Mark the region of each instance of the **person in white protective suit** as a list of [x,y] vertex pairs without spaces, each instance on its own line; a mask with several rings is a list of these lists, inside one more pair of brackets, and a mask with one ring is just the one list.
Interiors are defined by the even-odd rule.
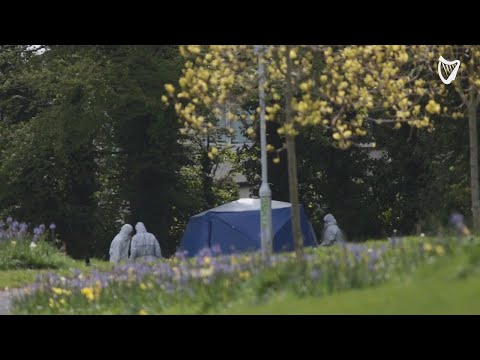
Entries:
[[155,260],[162,257],[161,251],[159,243],[153,234],[147,232],[145,225],[141,222],[138,222],[135,227],[137,233],[132,237],[130,260],[133,261],[141,260],[146,261],[150,261]]
[[111,244],[109,253],[110,257],[110,262],[117,264],[122,261],[128,260],[128,253],[130,245],[131,234],[133,230],[133,228],[130,224],[126,224],[121,227],[120,233],[116,235]]
[[331,214],[327,214],[324,218],[324,223],[325,223],[321,246],[329,246],[335,244],[341,244],[345,242],[343,234],[341,230],[337,224],[335,217]]

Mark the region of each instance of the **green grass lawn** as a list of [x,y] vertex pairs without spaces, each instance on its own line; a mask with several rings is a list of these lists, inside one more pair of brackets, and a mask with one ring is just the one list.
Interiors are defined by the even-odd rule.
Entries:
[[22,287],[35,281],[37,275],[44,274],[50,272],[55,272],[62,276],[67,276],[71,274],[73,269],[79,269],[87,275],[93,269],[109,271],[113,265],[107,262],[93,259],[90,267],[86,266],[83,260],[75,260],[61,252],[53,245],[43,239],[37,241],[35,249],[30,248],[31,239],[27,236],[16,241],[11,241],[0,244],[0,290]]
[[89,267],[85,266],[85,261],[69,259],[68,262],[68,267],[56,270],[42,269],[27,269],[5,270],[0,270],[0,291],[6,289],[19,288],[34,282],[37,275],[41,274],[45,274],[49,272],[54,272],[66,276],[72,274],[72,270],[76,268],[87,274],[94,269],[101,271],[107,271],[112,268],[112,264],[108,262],[95,259],[92,260],[92,265]]
[[279,295],[267,304],[253,306],[238,305],[225,312],[231,314],[480,314],[480,273],[473,271],[461,275],[465,262],[465,256],[460,256],[455,258],[446,259],[435,266],[422,268],[412,276],[397,279],[378,287],[358,290],[351,290],[319,298],[312,297],[300,299],[290,295]]

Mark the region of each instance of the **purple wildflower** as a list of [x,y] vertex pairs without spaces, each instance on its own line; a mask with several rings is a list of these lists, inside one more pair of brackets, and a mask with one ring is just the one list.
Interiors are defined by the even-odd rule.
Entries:
[[183,260],[187,257],[188,251],[177,251],[175,255],[179,260]]
[[197,255],[198,259],[206,257],[211,257],[212,255],[212,250],[209,248],[203,248],[202,251],[201,249]]
[[28,225],[27,224],[23,222],[23,224],[22,222],[19,226],[19,230],[20,228],[19,232],[24,233],[26,233],[28,229]]
[[11,225],[11,227],[13,231],[17,231],[19,227],[19,222],[17,221],[13,221]]
[[220,255],[222,252],[221,248],[219,244],[215,244],[212,248],[212,252],[214,256]]

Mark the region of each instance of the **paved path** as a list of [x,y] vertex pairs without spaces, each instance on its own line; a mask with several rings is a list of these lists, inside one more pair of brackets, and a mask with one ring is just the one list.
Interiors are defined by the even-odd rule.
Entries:
[[0,315],[9,315],[10,311],[11,301],[13,297],[18,290],[14,290],[6,291],[0,290]]

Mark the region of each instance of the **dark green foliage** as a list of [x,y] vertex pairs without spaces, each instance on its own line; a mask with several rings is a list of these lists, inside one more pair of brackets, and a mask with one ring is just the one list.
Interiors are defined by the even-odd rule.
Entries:
[[[111,241],[123,223],[143,222],[158,238],[165,256],[173,254],[187,222],[192,215],[237,198],[237,186],[228,178],[216,179],[214,175],[219,163],[228,159],[236,166],[240,165],[257,195],[260,182],[260,154],[258,141],[239,152],[240,161],[228,151],[213,160],[207,157],[210,146],[219,140],[214,136],[180,136],[178,120],[174,110],[161,104],[165,83],[176,83],[182,63],[176,45],[46,45],[42,52],[25,45],[0,45],[0,217],[11,215],[31,223],[56,223],[59,237],[66,243],[68,253],[78,259],[88,255],[106,258]],[[435,232],[446,224],[448,216],[453,210],[470,215],[468,128],[466,119],[437,118],[434,132],[411,130],[407,126],[395,132],[388,126],[373,126],[367,142],[375,140],[385,156],[379,159],[369,158],[370,150],[357,148],[341,151],[332,146],[331,133],[321,128],[305,128],[297,139],[299,196],[320,238],[324,217],[328,211],[334,214],[349,240],[360,240],[370,237],[384,237],[396,229],[403,233]],[[278,148],[278,153],[269,153],[269,177],[274,200],[289,201],[287,161],[282,139],[276,133],[277,125],[268,122],[268,142]],[[245,108],[255,109],[258,101],[252,96]],[[280,164],[273,164],[272,159],[279,156]]]
[[[311,127],[300,134],[296,142],[300,201],[305,208],[313,224],[318,237],[320,237],[323,229],[323,216],[330,212],[334,214],[350,240],[356,240],[379,235],[375,210],[370,203],[368,183],[368,169],[373,165],[367,150],[355,148],[348,151],[344,151],[334,148],[327,131],[320,128]],[[280,150],[278,154],[280,160],[280,164],[273,164],[272,160],[277,154],[269,154],[269,180],[272,191],[272,199],[280,201],[289,201],[286,150]],[[260,175],[259,143],[249,146],[245,146],[242,151],[243,164],[244,172],[251,183],[256,185],[254,189],[254,195],[258,195],[258,191],[261,180]],[[282,149],[283,144],[276,132],[277,125],[268,122],[268,143],[273,145],[278,149]]]
[[455,120],[442,118],[436,120],[435,131],[431,132],[415,130],[405,127],[395,131],[383,126],[376,127],[374,131],[378,146],[386,151],[386,157],[378,161],[378,166],[372,167],[373,180],[370,185],[373,191],[373,200],[383,217],[384,226],[390,233],[395,227],[405,233],[436,232],[448,224],[448,217],[452,212],[457,211],[469,216],[470,193],[469,186],[468,125],[465,119]]
[[72,45],[51,45],[43,52],[33,51],[27,46],[0,46],[0,199],[0,215],[11,215],[32,223],[56,223],[58,236],[65,242],[68,253],[76,258],[91,256],[107,258],[110,243],[124,222],[134,225],[141,220],[158,239],[165,257],[174,253],[185,224],[191,216],[232,197],[236,190],[226,181],[219,184],[213,180],[215,162],[201,167],[197,157],[207,155],[207,150],[201,147],[191,152],[191,146],[180,140],[178,120],[174,110],[164,106],[160,100],[166,83],[176,83],[181,65],[177,46],[163,45],[116,45],[112,46]]
[[[334,214],[349,240],[362,240],[368,237],[387,237],[395,229],[404,234],[427,232],[434,233],[448,224],[448,217],[454,210],[469,215],[469,188],[468,125],[465,119],[456,120],[440,118],[436,120],[435,131],[415,130],[405,126],[396,131],[387,125],[372,125],[370,137],[363,139],[367,143],[376,140],[376,149],[354,147],[346,151],[334,148],[330,133],[320,128],[304,129],[297,139],[298,174],[300,200],[308,212],[318,236],[321,236],[324,215],[329,212]],[[274,200],[288,201],[288,179],[285,149],[269,155],[269,180]],[[253,195],[257,196],[260,183],[260,152],[258,140],[252,145],[244,146],[241,153],[243,171],[254,186]],[[282,141],[276,133],[276,124],[268,123],[268,142],[278,149],[283,147]],[[278,155],[281,161],[275,165],[271,160]]]
[[148,230],[155,234],[159,240],[164,256],[170,256],[175,250],[175,242],[169,239],[169,227],[171,220],[171,209],[175,204],[175,195],[174,186],[178,180],[180,167],[185,156],[178,141],[178,124],[175,112],[171,109],[165,109],[161,104],[160,99],[164,92],[165,83],[174,82],[178,76],[178,56],[176,46],[112,46],[101,49],[110,60],[107,74],[113,95],[109,99],[108,106],[113,125],[114,139],[120,152],[119,161],[120,168],[119,195],[127,201],[129,206],[129,215],[126,220],[134,225],[139,221],[144,222]]

